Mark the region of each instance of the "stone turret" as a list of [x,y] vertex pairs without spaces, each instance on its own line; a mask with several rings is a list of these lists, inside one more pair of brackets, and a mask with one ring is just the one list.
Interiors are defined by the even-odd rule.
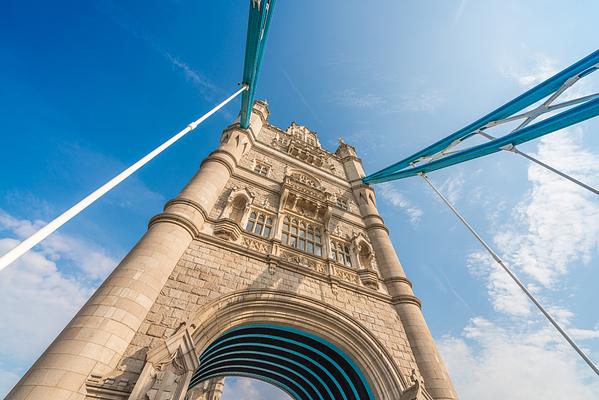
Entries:
[[365,175],[363,167],[354,147],[340,140],[339,146],[336,152],[342,161],[355,198],[359,205],[360,211],[366,225],[366,229],[376,255],[378,267],[394,306],[399,315],[405,330],[421,374],[424,379],[426,390],[436,399],[456,399],[457,395],[450,378],[437,350],[421,310],[421,301],[413,294],[412,283],[408,280],[390,239],[388,230],[376,206],[376,196],[372,187],[363,183],[362,179]]

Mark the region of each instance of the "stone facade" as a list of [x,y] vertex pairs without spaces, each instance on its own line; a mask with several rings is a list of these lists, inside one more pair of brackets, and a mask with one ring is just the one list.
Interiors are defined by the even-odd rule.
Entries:
[[419,303],[389,240],[388,231],[377,211],[374,190],[360,181],[365,174],[353,147],[341,142],[335,154],[322,149],[315,132],[293,122],[285,131],[269,124],[267,103],[255,103],[249,130],[241,130],[237,122],[224,130],[220,147],[203,162],[201,168],[177,198],[167,202],[164,212],[151,219],[147,233],[10,393],[9,399],[82,399],[217,400],[222,392],[222,378],[208,381],[187,392],[190,376],[198,366],[198,355],[217,337],[229,328],[249,323],[277,322],[318,334],[345,351],[358,364],[379,399],[453,399],[457,397],[422,316]]

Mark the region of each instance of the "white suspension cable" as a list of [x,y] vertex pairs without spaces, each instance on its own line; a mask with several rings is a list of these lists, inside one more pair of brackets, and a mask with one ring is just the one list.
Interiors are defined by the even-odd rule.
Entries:
[[[523,152],[516,148],[516,146],[511,145],[501,149],[510,152],[520,155],[552,172],[553,172],[564,178],[569,180],[574,183],[588,190],[597,195],[599,195],[599,190],[596,189],[570,176],[563,172],[558,170],[528,154]],[[477,133],[486,138],[493,141],[496,137],[494,137],[481,130],[477,131]]]
[[247,89],[247,85],[243,85],[243,87],[198,119],[192,122],[184,129],[157,147],[145,156],[93,192],[59,216],[30,236],[0,258],[0,270],[2,270],[67,222],[112,189],[188,133]]
[[489,253],[495,261],[499,264],[518,286],[537,307],[549,321],[574,349],[595,373],[599,376],[599,370],[597,367],[569,336],[537,300],[534,296],[524,285],[509,268],[499,256],[482,238],[466,220],[461,214],[437,188],[433,184],[430,180],[423,172],[419,174],[424,180],[451,210],[466,227]]

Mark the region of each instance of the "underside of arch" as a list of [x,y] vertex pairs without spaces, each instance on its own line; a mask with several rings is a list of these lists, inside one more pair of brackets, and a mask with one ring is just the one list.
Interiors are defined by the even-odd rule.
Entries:
[[191,379],[190,388],[209,378],[220,376],[244,376],[262,380],[272,384],[285,391],[296,400],[365,400],[374,398],[368,382],[351,358],[340,349],[322,338],[298,329],[285,326],[269,324],[254,324],[234,328],[224,333],[202,352],[200,359],[200,366]]

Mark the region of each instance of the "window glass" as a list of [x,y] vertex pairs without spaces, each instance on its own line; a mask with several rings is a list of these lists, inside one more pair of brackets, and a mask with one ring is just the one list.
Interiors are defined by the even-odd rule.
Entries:
[[300,220],[294,219],[291,220],[287,217],[285,217],[283,223],[281,241],[284,244],[302,251],[322,257],[321,232],[320,228]]
[[350,248],[348,244],[333,240],[331,242],[331,258],[340,264],[349,267],[353,266],[351,259]]
[[272,230],[273,218],[267,215],[260,211],[251,211],[246,227],[246,231],[265,237],[269,237]]

